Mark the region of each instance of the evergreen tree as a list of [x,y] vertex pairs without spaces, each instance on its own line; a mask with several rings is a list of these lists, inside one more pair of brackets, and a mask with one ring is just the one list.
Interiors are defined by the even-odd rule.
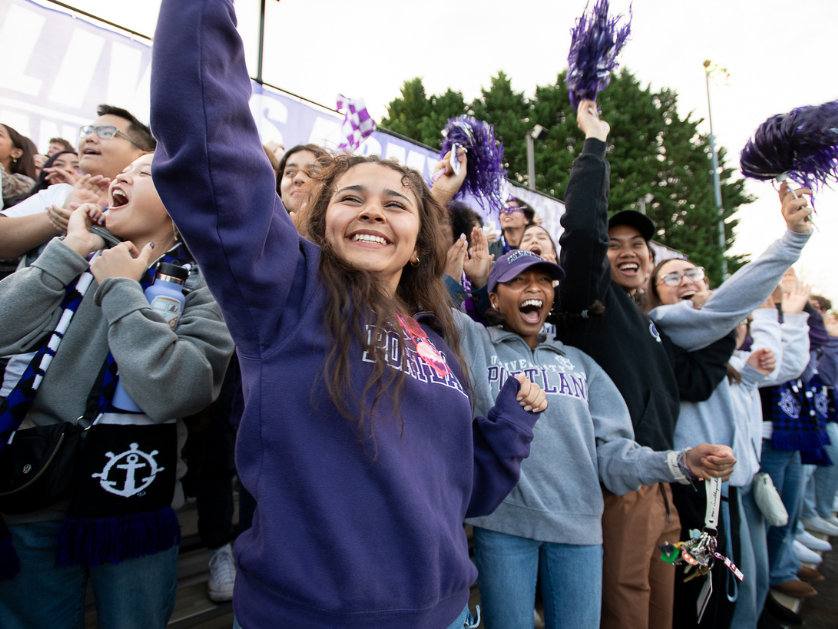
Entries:
[[536,124],[530,122],[529,118],[532,105],[522,92],[513,91],[510,79],[502,71],[492,78],[490,88],[481,90],[482,96],[472,102],[470,114],[494,126],[496,140],[503,141],[505,166],[508,168],[510,181],[526,185],[527,160],[525,134]]
[[[649,87],[643,88],[630,72],[623,70],[612,78],[611,85],[597,97],[603,118],[610,123],[608,158],[611,165],[609,208],[612,213],[624,209],[638,209],[640,198],[651,194],[652,201],[646,205],[646,211],[659,227],[655,240],[689,255],[696,264],[704,266],[713,285],[721,282],[722,252],[718,245],[719,213],[715,205],[708,137],[698,133],[699,120],[694,120],[691,113],[682,118],[677,111],[677,94],[667,88],[653,94]],[[497,139],[503,141],[510,180],[526,185],[526,133],[538,124],[548,129],[547,138],[535,143],[536,186],[539,190],[562,200],[572,164],[582,149],[584,136],[577,126],[562,72],[554,85],[536,87],[535,98],[529,99],[512,89],[510,79],[501,71],[470,107],[470,114],[493,125]],[[427,98],[419,78],[405,83],[401,99],[395,99],[388,109],[389,117],[384,124],[405,135],[434,146],[439,146],[440,131],[462,101],[461,95],[450,90],[441,96]],[[732,243],[736,221],[731,218],[740,206],[753,201],[744,191],[744,180],[732,180],[735,170],[725,166],[726,151],[719,149],[719,159],[727,250]],[[731,273],[744,262],[740,257],[728,258],[728,269]],[[439,103],[444,100],[452,106],[441,115]]]
[[467,109],[462,94],[449,89],[442,95],[427,97],[421,77],[406,81],[401,90],[401,98],[394,99],[387,107],[387,116],[381,120],[381,125],[387,129],[411,138],[434,148],[440,148],[442,143],[441,132],[449,119],[466,113]]

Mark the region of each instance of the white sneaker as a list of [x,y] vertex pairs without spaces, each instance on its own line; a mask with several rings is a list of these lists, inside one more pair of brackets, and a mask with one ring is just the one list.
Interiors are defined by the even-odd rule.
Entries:
[[794,550],[799,560],[804,563],[820,564],[824,559],[816,552],[808,548],[795,539],[794,544]]
[[814,533],[821,533],[830,536],[838,536],[838,527],[828,522],[819,516],[809,518],[802,518],[801,521],[805,528],[807,530]]
[[801,534],[796,534],[794,539],[808,548],[815,551],[827,552],[832,550],[832,546],[828,541],[820,539],[805,531]]
[[835,515],[831,515],[828,517],[822,517],[825,521],[837,527],[838,527],[838,517],[834,516]]
[[230,601],[233,597],[233,592],[236,575],[236,568],[232,553],[232,547],[229,543],[224,546],[213,551],[209,563],[209,570],[208,595],[211,601],[218,603]]

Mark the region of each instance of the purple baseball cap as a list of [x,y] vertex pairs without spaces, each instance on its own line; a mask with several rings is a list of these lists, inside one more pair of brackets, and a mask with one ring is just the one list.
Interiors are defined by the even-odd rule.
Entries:
[[489,276],[487,288],[489,293],[494,292],[496,285],[513,279],[528,268],[538,265],[547,270],[554,280],[562,280],[565,276],[564,270],[558,265],[544,259],[532,252],[525,250],[512,250],[494,262]]

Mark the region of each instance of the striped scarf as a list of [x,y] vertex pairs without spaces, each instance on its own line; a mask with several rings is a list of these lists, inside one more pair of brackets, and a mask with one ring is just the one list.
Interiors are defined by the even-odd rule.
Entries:
[[[61,567],[74,565],[93,566],[154,554],[167,550],[180,543],[180,526],[171,505],[176,484],[177,436],[175,419],[157,424],[144,414],[117,412],[110,403],[119,378],[117,365],[110,351],[88,402],[85,416],[94,418],[92,429],[87,432],[67,515],[60,528],[56,551],[56,565]],[[0,409],[0,434],[16,431],[31,407],[40,385],[93,278],[88,269],[68,286],[61,306],[63,311],[55,330],[49,335]],[[143,291],[152,283],[160,263],[182,264],[189,259],[185,248],[178,247],[167,252],[141,279]],[[3,529],[0,525],[0,549],[4,548]]]

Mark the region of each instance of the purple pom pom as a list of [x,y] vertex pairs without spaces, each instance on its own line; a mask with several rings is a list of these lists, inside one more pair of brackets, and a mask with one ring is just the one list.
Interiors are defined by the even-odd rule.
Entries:
[[760,126],[740,154],[740,167],[746,177],[764,180],[787,178],[812,190],[829,185],[830,181],[838,181],[838,100],[816,106],[809,106],[797,108],[786,114],[773,116]]
[[567,84],[572,105],[575,110],[581,100],[596,100],[597,93],[609,85],[611,73],[618,67],[617,58],[630,35],[631,17],[631,8],[625,26],[618,27],[624,16],[609,17],[609,0],[597,0],[592,12],[588,12],[587,5],[582,17],[576,20],[576,25],[571,31],[572,39],[568,59]]
[[449,119],[445,128],[442,132],[443,142],[440,158],[450,151],[455,143],[467,149],[468,167],[464,183],[454,198],[461,199],[468,193],[474,196],[486,212],[494,209],[499,212],[503,206],[506,184],[506,170],[503,166],[504,151],[502,142],[496,141],[493,126],[470,116],[460,116],[453,119]]

